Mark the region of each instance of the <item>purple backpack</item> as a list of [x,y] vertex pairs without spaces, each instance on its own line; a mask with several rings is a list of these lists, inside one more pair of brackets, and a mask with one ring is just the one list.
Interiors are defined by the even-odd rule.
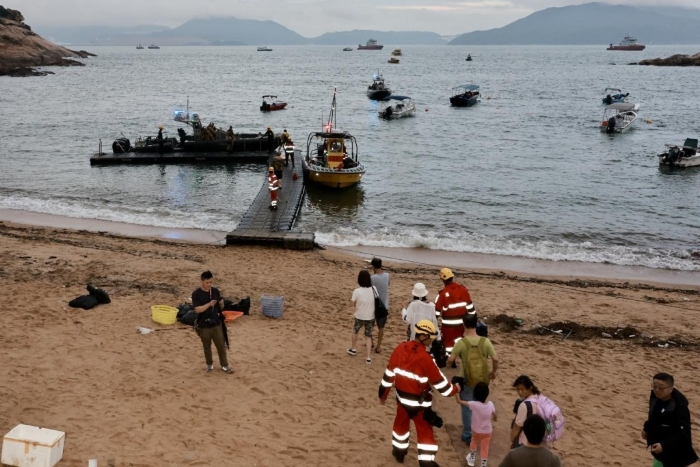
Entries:
[[565,423],[565,419],[559,407],[550,399],[542,395],[538,395],[536,403],[537,407],[537,414],[541,416],[545,421],[547,430],[544,439],[547,443],[551,443],[560,439],[564,433]]

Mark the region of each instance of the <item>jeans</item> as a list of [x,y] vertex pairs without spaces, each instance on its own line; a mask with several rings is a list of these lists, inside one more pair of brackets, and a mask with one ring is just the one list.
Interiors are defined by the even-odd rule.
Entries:
[[[469,408],[464,406],[460,406],[462,414],[463,431],[461,437],[462,441],[471,442],[472,435],[471,420],[472,416],[472,412]],[[462,389],[460,395],[460,399],[464,401],[473,401],[473,388],[466,386]]]

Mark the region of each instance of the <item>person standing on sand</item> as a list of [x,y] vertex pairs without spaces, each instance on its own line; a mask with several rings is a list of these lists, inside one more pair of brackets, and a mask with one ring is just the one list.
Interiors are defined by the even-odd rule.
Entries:
[[399,463],[403,463],[409,449],[410,423],[413,419],[417,436],[418,461],[419,467],[440,467],[435,461],[438,445],[434,437],[433,426],[442,427],[443,421],[432,409],[432,386],[443,396],[448,397],[458,394],[460,390],[459,384],[451,384],[437,366],[427,350],[437,336],[437,330],[431,321],[424,320],[417,323],[415,327],[415,339],[399,344],[391,355],[379,388],[379,398],[381,405],[385,404],[392,387],[395,386],[397,404],[392,433],[392,454]]
[[454,282],[454,273],[448,268],[442,268],[439,274],[441,280],[443,281],[444,287],[439,293],[435,301],[436,313],[441,320],[441,331],[446,351],[450,353],[454,347],[454,343],[462,337],[464,333],[464,328],[462,319],[466,314],[475,314],[475,309],[470,296],[469,292],[465,286]]
[[546,431],[546,422],[541,416],[534,414],[527,417],[523,424],[522,429],[526,438],[526,444],[510,451],[506,455],[499,465],[499,467],[561,467],[561,462],[558,456],[544,446],[543,442]]
[[427,300],[428,291],[423,283],[416,283],[413,288],[412,292],[413,298],[402,311],[402,318],[408,325],[408,340],[415,340],[415,326],[419,321],[426,320],[431,321],[438,330],[437,340],[441,339],[439,332],[438,324],[435,311],[435,305]]
[[[478,383],[482,382],[488,385],[491,380],[497,378],[498,359],[492,343],[488,338],[477,335],[476,330],[478,319],[476,314],[466,314],[463,318],[463,324],[466,330],[464,337],[457,341],[447,361],[447,366],[452,366],[458,356],[461,360],[462,370],[461,376],[465,379],[465,383],[460,394],[461,401],[474,401],[474,389]],[[467,407],[462,406],[462,415],[463,431],[460,439],[468,444],[472,444],[472,411]],[[492,370],[489,371],[488,358],[492,360]]]
[[481,467],[487,467],[492,430],[491,420],[497,421],[496,409],[492,401],[486,401],[489,394],[489,385],[480,381],[473,389],[474,401],[462,401],[459,396],[455,396],[458,404],[469,409],[472,413],[471,421],[472,425],[472,433],[473,437],[470,444],[469,453],[466,458],[468,466],[474,467],[475,465],[477,447],[480,448]]
[[366,357],[366,363],[371,365],[372,333],[375,320],[374,295],[376,290],[372,285],[370,274],[368,270],[364,269],[359,272],[358,279],[358,283],[359,287],[354,290],[351,299],[355,313],[351,347],[347,349],[347,353],[352,356],[357,355],[356,345],[359,331],[364,328],[367,359]]
[[648,448],[654,457],[652,467],[686,467],[694,463],[699,459],[692,446],[691,422],[687,399],[681,392],[674,388],[674,379],[672,375],[665,373],[657,373],[653,378],[649,403],[648,419],[644,424],[642,432],[642,439],[646,440]]
[[211,343],[213,341],[217,351],[222,371],[228,374],[232,374],[234,370],[228,365],[222,324],[219,315],[219,311],[223,309],[224,304],[220,292],[217,288],[212,287],[213,275],[208,269],[201,274],[201,286],[192,293],[192,304],[197,315],[195,327],[203,345],[206,363],[206,371],[209,372],[213,371],[213,358],[211,350]]
[[[382,260],[376,257],[372,259],[371,264],[373,271],[371,278],[371,283],[375,288],[379,297],[384,304],[387,310],[389,310],[389,299],[388,288],[390,284],[390,280],[389,273],[382,270]],[[375,349],[375,353],[380,353],[383,335],[388,316],[383,318],[377,319],[375,321],[378,329],[377,342]]]

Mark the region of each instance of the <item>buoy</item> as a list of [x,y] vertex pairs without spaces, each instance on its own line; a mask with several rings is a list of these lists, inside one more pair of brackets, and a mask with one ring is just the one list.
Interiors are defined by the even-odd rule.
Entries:
[[651,124],[652,122],[652,120],[651,119],[647,119],[646,122],[647,124]]
[[428,112],[429,111],[427,107],[425,110],[425,112]]

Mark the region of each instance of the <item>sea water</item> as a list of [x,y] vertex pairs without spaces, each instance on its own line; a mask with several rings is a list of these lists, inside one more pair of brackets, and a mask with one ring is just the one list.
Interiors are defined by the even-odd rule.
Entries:
[[[700,46],[651,46],[642,52],[605,51],[605,46],[400,46],[404,53],[398,66],[387,63],[393,44],[380,51],[342,51],[342,47],[318,46],[273,47],[273,52],[257,53],[254,47],[165,47],[158,50],[137,50],[133,47],[94,47],[85,67],[57,68],[53,77],[0,78],[0,107],[5,127],[0,142],[0,207],[153,226],[232,231],[264,182],[264,165],[215,165],[90,167],[89,160],[101,137],[106,152],[116,137],[156,136],[158,124],[164,124],[167,136],[178,136],[171,112],[188,104],[205,122],[243,132],[287,129],[304,153],[309,132],[319,131],[328,115],[333,94],[337,88],[337,125],[355,135],[367,173],[359,186],[339,192],[310,188],[297,227],[316,232],[319,244],[407,247],[700,271],[700,168],[681,170],[660,169],[656,155],[668,143],[680,144],[688,137],[700,137],[700,98],[695,91],[699,77],[697,69],[629,66],[628,62],[676,53],[697,53]],[[610,136],[598,130],[603,114],[602,96],[605,87],[617,87],[630,94],[629,101],[641,104],[638,120],[627,133]],[[394,94],[412,96],[418,108],[415,117],[388,122],[378,118],[379,103],[366,99],[366,89],[376,71],[381,71]],[[452,87],[469,83],[481,85],[482,101],[473,108],[459,109],[448,106]],[[275,94],[290,103],[284,111],[263,113],[258,110],[264,94]]]

